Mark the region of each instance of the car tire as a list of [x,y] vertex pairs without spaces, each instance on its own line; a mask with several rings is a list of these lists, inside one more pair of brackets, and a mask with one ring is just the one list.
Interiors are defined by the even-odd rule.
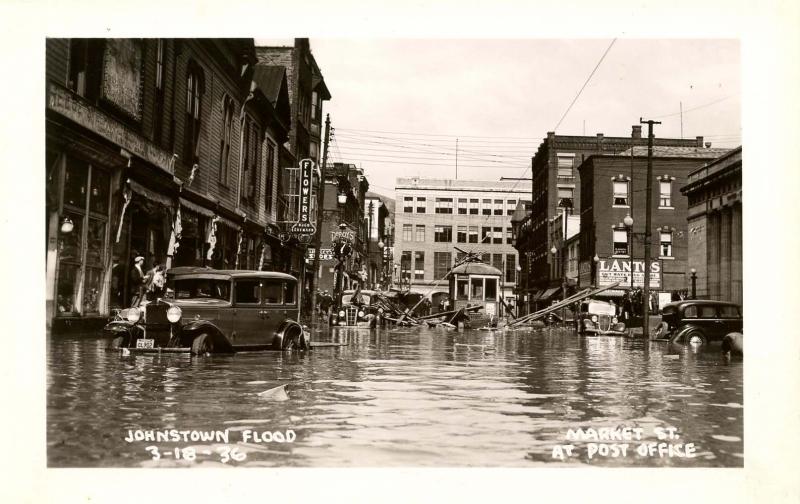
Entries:
[[283,339],[281,343],[281,350],[286,351],[290,351],[300,347],[300,339],[302,336],[302,329],[299,330],[299,337],[297,333],[298,331],[290,327],[285,331]]
[[193,339],[191,350],[192,354],[197,356],[202,355],[213,353],[214,349],[213,341],[210,335],[206,333],[202,333],[197,336]]
[[707,344],[707,340],[705,336],[701,331],[694,329],[688,331],[684,334],[683,339],[684,344],[689,345],[694,345],[703,346]]

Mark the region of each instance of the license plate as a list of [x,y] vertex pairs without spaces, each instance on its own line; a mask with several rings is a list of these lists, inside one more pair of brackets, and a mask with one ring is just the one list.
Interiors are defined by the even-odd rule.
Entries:
[[136,348],[151,349],[155,348],[154,347],[154,339],[146,339],[142,338],[144,339],[138,339],[136,342]]

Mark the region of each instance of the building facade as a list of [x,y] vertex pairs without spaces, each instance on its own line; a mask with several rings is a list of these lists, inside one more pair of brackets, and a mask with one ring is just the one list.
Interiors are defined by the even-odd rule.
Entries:
[[[619,280],[620,284],[615,290],[605,292],[609,296],[622,296],[626,290],[641,289],[644,285],[644,263],[645,245],[647,148],[636,148],[620,155],[592,155],[580,165],[581,187],[579,258],[579,287],[606,286]],[[651,290],[659,294],[659,304],[669,302],[676,295],[686,295],[689,280],[688,273],[687,199],[678,190],[687,182],[689,173],[726,150],[705,148],[662,147],[656,150],[652,159],[653,175],[651,201]]]
[[280,70],[266,76],[255,71],[257,61],[253,39],[47,39],[46,44],[47,104],[46,108],[47,274],[46,304],[48,325],[56,330],[102,324],[114,310],[128,306],[137,287],[131,280],[134,257],[143,256],[146,270],[154,266],[208,266],[221,269],[273,269],[298,273],[303,265],[279,239],[282,208],[275,201],[287,190],[280,187],[282,163],[292,156],[281,147],[287,143],[292,122],[287,74]]
[[368,191],[365,196],[364,207],[365,217],[367,221],[368,235],[365,244],[365,253],[368,259],[367,269],[368,277],[366,285],[371,289],[385,287],[385,278],[384,273],[386,269],[384,262],[385,254],[384,250],[387,246],[387,224],[388,210],[384,201],[385,197]]
[[[532,210],[528,221],[520,223],[521,233],[517,241],[517,248],[521,256],[527,257],[529,265],[526,281],[529,301],[536,299],[546,290],[558,286],[560,282],[560,275],[553,277],[553,262],[558,259],[550,252],[552,245],[550,226],[553,219],[563,212],[574,215],[581,215],[581,184],[578,166],[589,156],[596,154],[617,154],[636,146],[645,146],[648,138],[642,136],[641,125],[633,125],[631,137],[607,137],[600,133],[595,136],[574,136],[558,135],[549,131],[532,159],[532,178],[531,191]],[[676,139],[654,138],[654,144],[658,146],[703,147],[703,137],[692,139]]]
[[698,298],[704,298],[731,301],[741,305],[743,300],[742,234],[742,151],[741,146],[689,174],[687,185],[681,188],[681,193],[688,197],[688,243],[689,247],[688,266],[696,270],[696,294]]
[[395,216],[395,264],[397,268],[396,283],[406,289],[413,289],[434,295],[449,292],[445,276],[466,251],[480,254],[484,262],[503,272],[501,283],[502,298],[510,305],[515,305],[514,289],[517,279],[517,255],[513,246],[511,220],[519,202],[528,192],[527,185],[514,181],[474,181],[407,178],[398,178],[396,183]]

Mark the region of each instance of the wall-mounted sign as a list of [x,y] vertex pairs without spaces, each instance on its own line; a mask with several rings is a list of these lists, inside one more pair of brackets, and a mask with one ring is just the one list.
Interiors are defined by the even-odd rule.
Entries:
[[310,221],[311,207],[312,181],[314,164],[312,160],[308,159],[303,159],[300,163],[300,178],[299,191],[300,189],[298,208],[298,220],[291,228],[291,233],[302,235],[310,235],[315,233],[317,227]]
[[110,38],[105,40],[105,47],[103,57],[103,72],[102,95],[104,99],[137,121],[141,120],[141,91],[142,69],[142,46],[140,40],[130,39],[116,39]]
[[[627,259],[603,258],[597,263],[598,285],[601,287],[610,285],[616,282],[620,282],[619,288],[631,286],[631,275],[633,278],[633,287],[644,288],[644,261],[633,260],[633,267],[631,267],[631,261]],[[651,262],[650,273],[650,288],[659,289],[661,286],[661,265],[660,261],[656,260]]]
[[50,83],[48,89],[47,108],[56,112],[130,152],[142,159],[164,170],[171,175],[174,175],[174,168],[172,164],[172,155],[161,149],[106,114],[91,106],[67,89],[54,83]]
[[[320,260],[332,260],[334,257],[333,250],[330,248],[320,248]],[[307,249],[307,258],[313,260],[315,255],[315,250],[312,246]]]

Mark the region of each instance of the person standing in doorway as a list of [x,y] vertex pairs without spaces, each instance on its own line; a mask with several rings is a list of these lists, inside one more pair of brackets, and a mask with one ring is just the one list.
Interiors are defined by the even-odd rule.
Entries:
[[130,289],[132,296],[131,307],[138,307],[144,295],[145,289],[146,276],[143,270],[144,258],[145,257],[137,255],[134,259],[134,266],[131,271],[130,280]]

